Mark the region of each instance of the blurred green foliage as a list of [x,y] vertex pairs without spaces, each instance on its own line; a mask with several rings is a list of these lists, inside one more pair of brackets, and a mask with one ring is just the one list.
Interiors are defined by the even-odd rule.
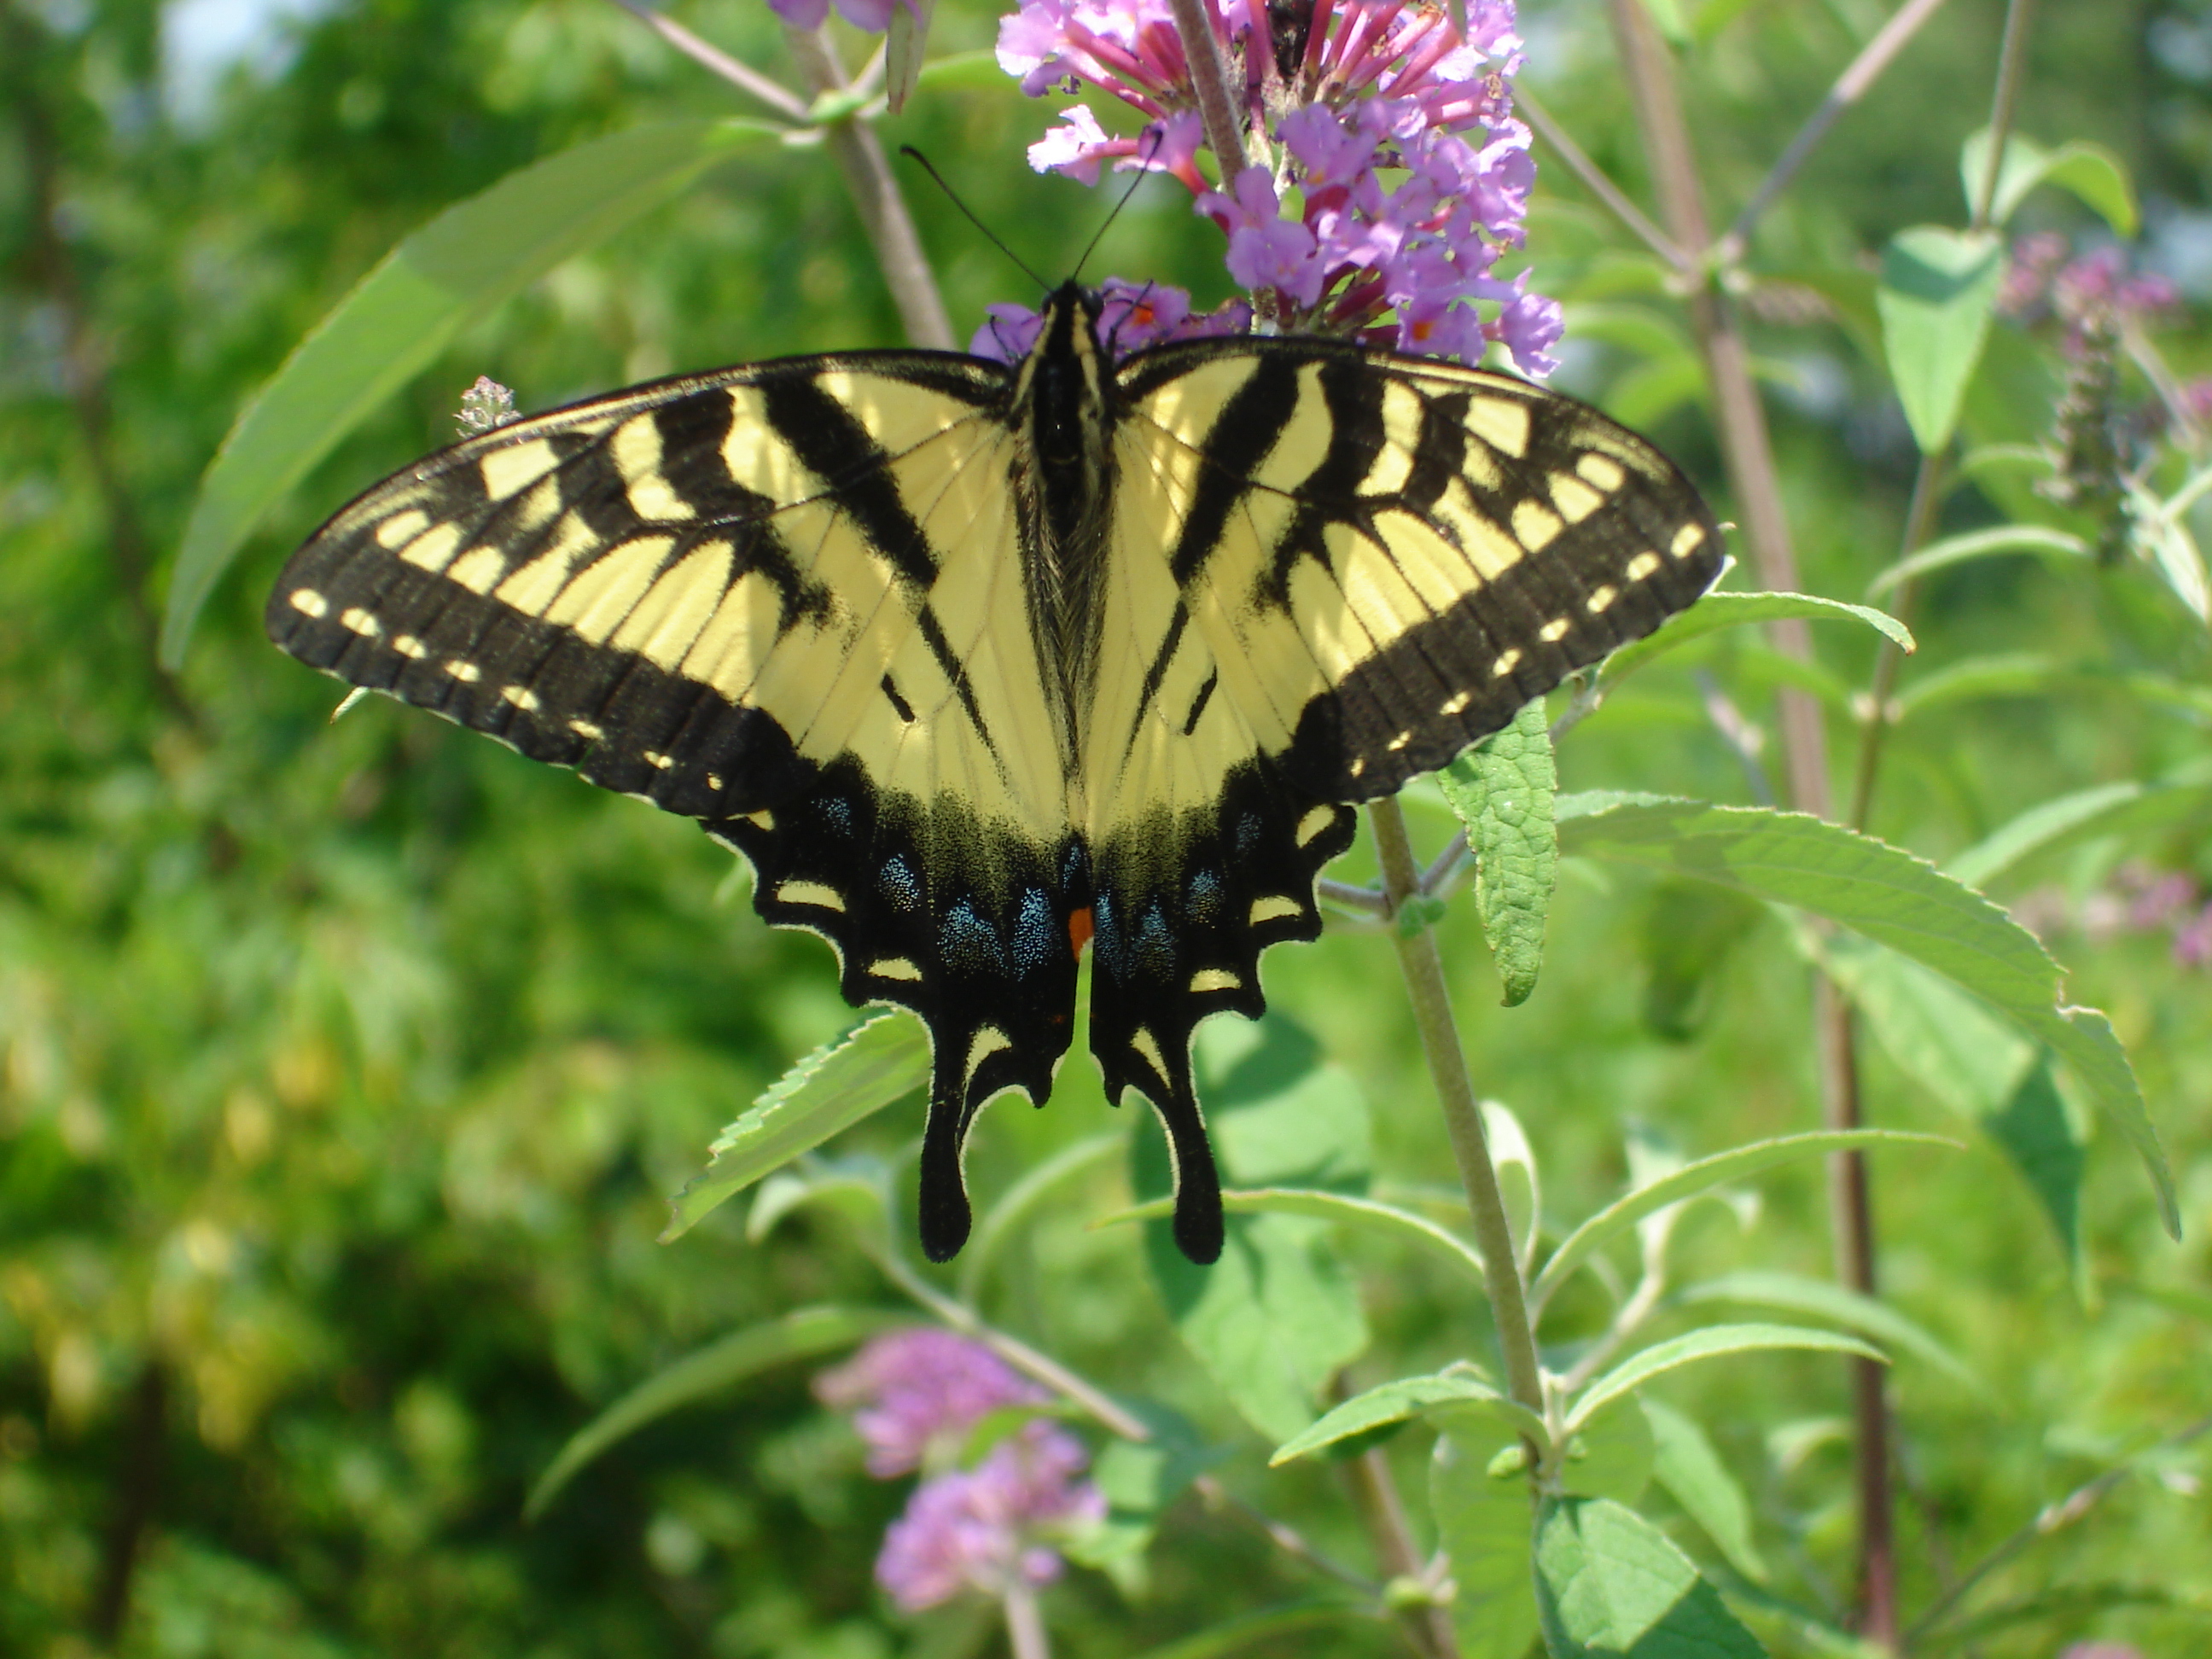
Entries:
[[[447,437],[459,391],[489,372],[533,408],[682,368],[896,338],[896,318],[824,157],[804,148],[751,153],[475,326],[297,489],[213,601],[179,677],[155,668],[152,617],[198,477],[242,401],[390,244],[444,205],[563,145],[658,117],[729,112],[729,94],[605,0],[374,0],[271,12],[262,53],[196,81],[182,46],[222,8],[136,0],[0,0],[0,1650],[29,1655],[700,1654],[840,1659],[975,1651],[1000,1638],[966,1609],[902,1622],[870,1585],[870,1559],[899,1494],[860,1476],[859,1446],[787,1370],[623,1442],[528,1527],[522,1498],[571,1432],[644,1376],[735,1327],[807,1302],[890,1300],[828,1213],[805,1211],[754,1244],[731,1206],[668,1248],[653,1241],[713,1135],[794,1058],[849,1022],[821,945],[760,926],[722,854],[691,828],[380,701],[325,725],[337,693],[264,643],[259,604],[282,554],[355,489]],[[2128,933],[2059,939],[2076,998],[2112,1012],[2167,1140],[2190,1234],[2168,1244],[2126,1151],[2089,1124],[2078,1222],[2097,1297],[2083,1303],[2040,1203],[1992,1144],[1889,1169],[1877,1194],[1887,1295],[2001,1390],[1999,1408],[1929,1366],[1898,1366],[1907,1587],[1921,1607],[2051,1500],[2206,1413],[2212,1297],[2212,978]],[[1804,972],[1784,927],[1620,870],[1566,864],[1538,994],[1503,1011],[1470,903],[1443,926],[1480,1087],[1516,1109],[1544,1163],[1547,1214],[1581,1216],[1618,1191],[1632,1122],[1695,1155],[1814,1121]],[[1759,232],[1753,263],[1791,277],[1753,306],[1808,589],[1851,599],[1893,555],[1913,454],[1869,339],[1868,258],[1905,225],[1959,222],[1958,143],[1982,122],[2001,7],[1954,0],[1838,129]],[[996,1321],[1118,1390],[1168,1401],[1235,1452],[1220,1477],[1349,1560],[1366,1548],[1325,1465],[1273,1472],[1152,1291],[1138,1229],[1085,1230],[1129,1194],[1110,1158],[1033,1216],[980,1291]],[[2171,771],[2208,751],[2203,719],[2097,688],[1946,702],[1900,728],[1874,828],[1939,860],[2051,795]],[[2212,8],[2173,0],[2041,9],[2022,126],[2043,143],[2093,138],[2120,154],[2178,255],[2205,235]],[[2153,1462],[2003,1571],[1978,1605],[2035,1614],[1983,1638],[1989,1656],[2042,1654],[2094,1632],[2173,1654],[2203,1646],[2212,1587],[2203,1442]],[[1753,1495],[1760,1552],[1804,1598],[1848,1596],[1842,1370],[1804,1354],[1689,1371],[1664,1387]],[[1948,573],[1915,619],[1925,667],[2017,649],[2206,684],[2204,630],[2139,569],[2085,577],[2010,560]],[[1739,203],[1885,9],[1865,0],[1687,1],[1686,87],[1716,201]],[[1430,1185],[1450,1170],[1386,938],[1351,931],[1269,958],[1271,997],[1315,1033],[1370,1106],[1377,1188]],[[1719,470],[1696,389],[1633,339],[1680,327],[1613,227],[1547,159],[1532,244],[1547,292],[1649,313],[1576,359],[1568,384],[1642,421],[1710,483]],[[1079,1571],[1048,1608],[1068,1654],[1127,1654],[1313,1588],[1234,1516],[1185,1504],[1139,1591]],[[1751,785],[1704,712],[1718,684],[1758,720],[1772,665],[1741,641],[1639,677],[1564,746],[1562,781],[1745,800]],[[884,134],[927,150],[983,218],[1050,276],[1101,220],[1104,201],[1024,165],[1045,112],[1007,87],[922,96]],[[1643,191],[1641,155],[1597,4],[1526,0],[1531,84],[1611,173]],[[1354,1389],[1480,1346],[1440,1322],[1465,1303],[1441,1267],[1347,1235],[1371,1346]],[[1819,1275],[1828,1258],[1819,1171],[1792,1165],[1754,1216],[1695,1210],[1677,1247],[1698,1277],[1755,1263]],[[1115,222],[1086,272],[1154,276],[1225,295],[1212,232],[1157,185]],[[1079,1060],[1048,1112],[992,1111],[970,1160],[987,1200],[1057,1149],[1119,1124]],[[2073,846],[2005,875],[1999,898],[2052,884],[2087,895],[2124,857],[2212,878],[2201,818]],[[2002,324],[1965,416],[1974,441],[2031,441],[2048,422],[2056,359]],[[1025,284],[925,186],[911,195],[960,331]],[[756,65],[784,68],[781,36],[759,0],[702,0],[684,21]],[[1946,1128],[1940,1104],[1870,1049],[1876,1121]],[[1383,1653],[1391,1632],[1335,1625],[1268,1638],[1273,1652]],[[1854,627],[1820,633],[1824,666],[1863,684],[1875,641]],[[945,7],[936,50],[988,46],[988,7]],[[2190,316],[2160,336],[2181,371],[2212,367],[2212,337]],[[889,1157],[919,1125],[891,1112],[852,1138]],[[2087,235],[2094,222],[2048,193],[2028,220]],[[1992,522],[1994,497],[1964,489],[1943,528]],[[1561,1318],[1605,1316],[1588,1279],[1562,1292]],[[1437,846],[1450,820],[1416,790],[1414,828]],[[1413,1491],[1424,1449],[1402,1435],[1389,1452]]]

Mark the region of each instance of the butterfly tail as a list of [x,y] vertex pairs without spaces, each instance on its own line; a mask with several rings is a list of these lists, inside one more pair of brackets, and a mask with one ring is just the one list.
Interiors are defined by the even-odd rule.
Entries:
[[1218,1260],[1224,1244],[1224,1225],[1219,1177],[1187,1064],[1155,1106],[1169,1139],[1175,1175],[1174,1238],[1183,1255],[1198,1265],[1207,1266]]
[[924,1255],[933,1262],[947,1262],[959,1252],[970,1233],[973,1212],[965,1190],[963,1154],[967,1129],[973,1116],[960,1055],[947,1053],[951,1045],[938,1042],[920,1164],[918,1224]]

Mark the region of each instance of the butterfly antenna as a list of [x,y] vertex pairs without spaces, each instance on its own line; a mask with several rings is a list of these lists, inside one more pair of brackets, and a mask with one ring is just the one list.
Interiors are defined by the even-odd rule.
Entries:
[[919,149],[909,144],[902,146],[902,153],[920,165],[953,204],[979,231],[988,241],[1000,252],[1042,292],[1051,286],[1036,273],[957,193],[930,161]]
[[1140,162],[1129,185],[1085,247],[1076,265],[1078,276],[1105,234],[1128,204],[1149,170],[1149,165],[1165,138],[1165,125],[1156,123],[1146,129],[1144,149],[1140,151]]

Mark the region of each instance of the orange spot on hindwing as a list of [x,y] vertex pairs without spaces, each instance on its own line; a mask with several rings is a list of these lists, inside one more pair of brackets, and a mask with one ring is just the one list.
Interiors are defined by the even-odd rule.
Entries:
[[1086,907],[1071,911],[1066,922],[1073,954],[1079,957],[1093,937],[1094,930],[1093,910]]

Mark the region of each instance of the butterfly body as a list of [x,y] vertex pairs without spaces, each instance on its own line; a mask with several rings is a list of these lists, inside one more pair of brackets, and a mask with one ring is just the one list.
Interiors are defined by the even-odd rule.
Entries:
[[1113,1101],[1133,1087],[1160,1111],[1177,1164],[1177,1240],[1201,1261],[1221,1249],[1218,1188],[1190,1073],[1192,1030],[1212,1012],[1261,1012],[1257,958],[1269,944],[1318,936],[1316,876],[1353,837],[1353,811],[1505,724],[1522,704],[1696,598],[1720,568],[1718,527],[1670,462],[1593,410],[1510,378],[1306,337],[1191,340],[1113,362],[1095,299],[1070,284],[1048,297],[1036,346],[1015,367],[947,353],[882,352],[781,360],[636,388],[482,434],[392,477],[340,512],[292,559],[268,607],[270,634],[294,655],[699,821],[755,866],[755,905],[770,923],[811,928],[836,946],[847,999],[910,1007],[930,1028],[934,1057],[919,1211],[925,1250],[943,1260],[969,1231],[960,1152],[975,1112],[1008,1087],[1042,1103],[1071,1039],[1080,956],[1092,954],[1091,1042]]

